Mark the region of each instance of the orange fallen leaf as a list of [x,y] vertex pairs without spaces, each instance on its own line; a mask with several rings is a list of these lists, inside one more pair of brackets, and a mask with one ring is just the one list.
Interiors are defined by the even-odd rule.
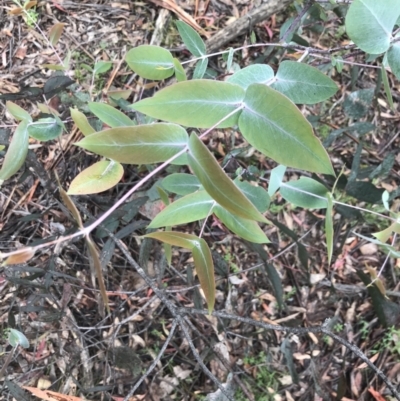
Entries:
[[387,401],[384,397],[371,387],[368,390],[373,397],[376,401]]
[[40,398],[45,401],[83,401],[83,399],[82,398],[63,394],[47,390],[41,390],[37,388],[33,387],[31,387],[23,386],[23,388],[27,390],[37,397]]

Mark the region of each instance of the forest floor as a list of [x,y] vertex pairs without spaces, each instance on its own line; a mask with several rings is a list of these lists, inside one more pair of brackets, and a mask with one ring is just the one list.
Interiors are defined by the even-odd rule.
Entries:
[[[149,220],[159,212],[161,205],[154,180],[92,234],[100,254],[111,313],[106,315],[99,305],[99,294],[83,238],[43,248],[29,262],[0,267],[0,321],[3,337],[0,343],[0,399],[24,401],[35,399],[24,387],[42,389],[41,398],[61,401],[96,400],[123,401],[138,380],[143,380],[128,400],[201,400],[218,389],[193,355],[193,346],[213,376],[239,400],[389,400],[389,389],[359,357],[329,337],[313,333],[299,334],[270,330],[222,317],[192,314],[185,317],[191,344],[180,328],[175,331],[166,348],[162,349],[176,322],[164,301],[159,299],[117,245],[122,245],[175,306],[203,309],[204,305],[192,271],[193,265],[190,254],[174,248],[172,266],[167,266],[160,243],[141,240]],[[77,174],[99,158],[73,145],[82,137],[69,116],[69,106],[84,111],[86,102],[105,99],[110,90],[125,89],[131,92],[130,102],[151,95],[156,88],[134,75],[123,60],[128,49],[150,43],[167,47],[181,62],[190,58],[173,23],[178,18],[198,24],[210,37],[255,6],[248,0],[193,1],[56,0],[38,1],[34,24],[11,10],[17,7],[14,1],[0,1],[0,94],[19,93],[22,87],[42,87],[55,71],[47,67],[69,59],[68,68],[77,84],[50,99],[50,105],[59,111],[68,128],[58,140],[41,143],[31,139],[28,157],[21,171],[3,184],[0,193],[0,252],[8,252],[25,246],[46,243],[77,230],[74,220],[62,202],[55,177],[56,172],[64,190]],[[266,323],[296,328],[319,326],[331,318],[331,331],[358,347],[395,385],[400,379],[400,343],[399,270],[398,259],[387,259],[377,246],[358,237],[355,232],[368,236],[388,226],[380,217],[351,207],[360,207],[382,213],[384,207],[348,196],[339,200],[350,206],[335,210],[333,263],[329,266],[325,242],[324,211],[295,208],[278,196],[274,199],[267,217],[278,222],[264,229],[272,244],[252,247],[231,234],[214,219],[210,221],[203,235],[213,251],[217,280],[217,310]],[[345,65],[341,73],[331,73],[339,88],[338,94],[322,105],[300,108],[313,124],[318,136],[330,143],[328,148],[335,167],[345,167],[345,174],[350,172],[359,141],[350,129],[343,134],[336,131],[355,122],[342,110],[349,92],[376,86],[380,70]],[[378,88],[375,107],[367,105],[363,120],[381,127],[363,135],[362,168],[374,168],[397,152],[399,117],[389,109],[383,90]],[[146,168],[127,165],[122,183],[100,195],[72,197],[86,225],[101,215],[147,173]],[[282,24],[296,11],[290,8],[253,27],[258,42],[277,42]],[[235,53],[234,62],[241,68],[256,61],[276,66],[283,53],[266,52],[263,48],[251,47]],[[256,153],[231,159],[226,171],[233,173],[240,166],[250,166],[267,177],[275,163]],[[334,35],[342,21],[338,18],[327,21],[323,32],[333,43],[322,43],[318,33],[304,30],[303,34],[314,47],[340,46],[346,38]],[[208,144],[220,163],[229,152],[229,133],[216,129]],[[0,145],[8,145],[16,125],[1,99]],[[392,168],[374,184],[391,191],[398,189],[398,156]],[[6,339],[9,327],[25,334],[30,346],[12,348]],[[57,21],[66,24],[55,51],[48,46],[47,34]],[[220,80],[227,74],[223,58],[211,57],[209,67]],[[12,100],[32,115],[38,115],[37,99],[24,98]],[[112,69],[96,76],[92,71],[98,61],[112,62]],[[386,295],[376,286],[365,286],[384,265],[380,283]],[[251,42],[248,34],[234,38],[228,46],[240,47]],[[199,226],[193,224],[180,228],[185,232],[195,232]],[[283,305],[280,309],[276,291],[281,286]],[[145,372],[155,360],[157,364],[150,374]],[[291,178],[305,175],[292,169]],[[284,55],[295,60],[299,55],[294,52]]]

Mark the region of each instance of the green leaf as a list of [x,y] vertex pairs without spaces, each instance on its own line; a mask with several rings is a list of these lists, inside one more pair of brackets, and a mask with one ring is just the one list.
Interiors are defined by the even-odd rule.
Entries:
[[394,111],[394,106],[393,99],[389,82],[386,70],[384,65],[382,65],[381,69],[382,79],[386,96],[388,100],[388,102],[392,110]]
[[251,84],[247,90],[244,101],[245,107],[239,118],[239,127],[246,140],[259,151],[281,164],[310,171],[335,175],[327,153],[317,137],[313,133],[311,125],[293,103],[283,95],[271,88],[261,84]]
[[227,79],[227,83],[228,82],[239,85],[244,89],[247,89],[250,85],[254,83],[258,83],[268,85],[274,77],[274,72],[272,68],[268,65],[262,64],[253,64],[242,69],[236,72]]
[[235,215],[229,212],[223,208],[219,205],[216,205],[213,209],[213,211],[226,227],[240,237],[248,241],[255,243],[268,243],[270,242],[264,233],[259,226],[255,221],[242,218]]
[[92,134],[96,132],[95,130],[90,124],[86,116],[81,112],[75,108],[70,108],[70,111],[71,117],[78,128],[82,133],[85,137]]
[[168,191],[180,195],[187,195],[196,191],[200,188],[201,185],[196,176],[191,174],[181,173],[176,173],[168,176],[163,179],[162,182],[163,187]]
[[216,203],[207,192],[203,190],[185,196],[175,201],[160,212],[152,221],[148,228],[156,228],[170,226],[174,226],[200,220],[205,218],[211,214],[212,210]]
[[279,64],[279,68],[276,75],[276,80],[271,86],[286,96],[295,103],[302,104],[314,104],[320,102],[329,98],[337,92],[338,88],[335,82],[316,68],[305,64],[293,61],[284,61]]
[[88,106],[91,112],[103,122],[112,128],[131,126],[134,126],[135,124],[130,118],[120,111],[111,106],[104,103],[90,102]]
[[356,91],[350,93],[345,99],[343,103],[343,107],[346,114],[350,117],[356,118],[358,119],[365,116],[368,112],[369,108],[371,107],[375,91],[372,87],[368,89],[363,89]]
[[270,203],[270,198],[266,190],[259,186],[255,186],[246,181],[240,181],[239,179],[235,179],[234,182],[235,184],[261,213],[263,213],[267,211],[269,207]]
[[383,230],[379,232],[371,234],[375,237],[380,241],[384,243],[387,242],[392,235],[393,233],[400,234],[400,221],[396,222],[393,222],[390,226]]
[[332,260],[333,250],[333,237],[334,233],[333,228],[333,202],[332,195],[331,193],[327,193],[327,206],[325,222],[326,243],[328,252],[328,266],[330,266]]
[[122,165],[113,161],[100,161],[89,167],[84,170],[74,178],[67,193],[70,195],[82,195],[99,193],[108,190],[117,184],[122,178],[124,171]]
[[286,166],[280,165],[271,170],[270,179],[268,189],[268,193],[270,197],[272,197],[280,187],[284,176],[286,171]]
[[8,340],[10,344],[12,347],[16,347],[20,345],[24,348],[29,348],[29,342],[25,335],[21,332],[15,329],[11,328],[9,328],[8,330],[7,328],[8,334]]
[[174,75],[174,63],[172,54],[167,50],[157,46],[147,45],[142,45],[128,51],[126,55],[126,61],[130,68],[142,78],[154,80],[162,80]]
[[114,128],[96,133],[86,137],[75,144],[78,146],[121,163],[136,164],[148,164],[162,162],[166,161],[187,147],[188,137],[186,131],[178,125],[165,123],[126,127]]
[[327,196],[328,192],[326,187],[313,179],[306,177],[302,177],[298,180],[281,183],[280,193],[285,200],[292,203],[296,206],[312,209],[322,209],[327,208],[328,204]]
[[192,250],[195,245],[199,241],[199,237],[191,234],[182,233],[173,231],[156,231],[158,232],[149,233],[143,236],[145,238],[152,238],[171,245]]
[[18,121],[27,120],[28,122],[32,122],[32,118],[29,113],[16,104],[10,101],[6,101],[6,108],[9,113]]
[[207,69],[208,63],[208,58],[201,58],[196,64],[195,69],[193,73],[193,80],[198,80],[203,78]]
[[228,57],[226,63],[226,69],[228,72],[230,71],[232,66],[234,53],[234,49],[231,47],[229,50]]
[[206,47],[203,41],[198,33],[191,27],[187,24],[181,21],[176,21],[176,25],[183,41],[187,49],[196,57],[200,57],[206,54]]
[[174,58],[173,60],[175,72],[175,76],[176,76],[178,82],[186,81],[187,79],[186,73],[183,67],[180,62],[177,58]]
[[189,141],[189,146],[188,161],[190,167],[196,175],[200,182],[213,199],[230,212],[244,218],[263,222],[267,222],[266,219],[246,197],[225,173],[208,149],[197,136],[196,134],[191,134]]
[[22,120],[15,131],[9,147],[5,156],[3,162],[0,172],[0,185],[18,171],[25,161],[28,151],[29,137],[27,127],[29,121]]
[[52,140],[56,138],[61,134],[63,130],[63,126],[60,124],[60,120],[55,117],[50,117],[48,118],[44,118],[40,119],[35,122],[28,124],[28,132],[31,137],[40,141],[47,141]]
[[192,250],[193,254],[194,263],[201,287],[204,293],[208,308],[210,315],[214,307],[215,301],[215,286],[214,267],[211,252],[207,244],[204,239],[199,239],[195,246]]
[[[206,80],[192,80],[190,81],[180,82],[159,91],[151,98],[142,100],[132,105],[132,108],[151,117],[190,127],[205,128],[210,128],[221,120],[240,106],[244,97],[244,90],[236,85],[225,82]],[[237,124],[238,118],[238,112],[219,125],[220,128],[232,127]]]
[[108,71],[112,68],[113,63],[109,61],[103,61],[99,60],[101,61],[96,62],[94,68],[94,75],[102,74],[107,72]]
[[400,0],[387,0],[383,1],[371,0],[354,0],[350,6],[346,16],[345,23],[347,33],[353,42],[362,50],[370,54],[379,54],[385,52],[390,46],[391,35],[396,21],[400,14]]
[[52,46],[56,46],[62,34],[65,24],[66,23],[57,23],[53,25],[49,32],[49,40],[52,45]]
[[387,59],[392,72],[396,77],[399,81],[400,79],[400,42],[394,42],[390,48],[387,53]]

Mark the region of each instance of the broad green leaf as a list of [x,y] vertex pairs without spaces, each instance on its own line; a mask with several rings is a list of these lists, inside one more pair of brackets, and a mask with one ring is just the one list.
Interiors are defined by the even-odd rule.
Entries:
[[229,212],[223,208],[219,205],[216,205],[213,209],[213,211],[226,227],[240,237],[248,241],[256,243],[268,243],[270,242],[264,233],[256,222],[252,220],[242,218],[235,215]]
[[112,68],[113,63],[109,61],[103,61],[101,60],[97,62],[96,63],[93,71],[95,75],[106,73],[108,71]]
[[174,63],[172,54],[167,50],[157,46],[147,45],[142,45],[128,51],[126,55],[126,61],[130,68],[142,78],[154,80],[162,80],[174,75]]
[[312,209],[322,209],[327,208],[328,204],[327,196],[328,192],[326,187],[313,179],[306,177],[302,177],[298,180],[281,183],[280,193],[285,200],[292,203],[296,206]]
[[62,133],[63,129],[63,125],[60,124],[60,119],[55,117],[43,118],[31,123],[29,123],[27,129],[30,136],[40,141],[47,141],[52,140],[58,137]]
[[173,60],[175,72],[175,76],[176,76],[178,82],[186,81],[187,79],[186,73],[183,67],[180,62],[177,58],[174,58]]
[[212,213],[212,210],[216,203],[207,192],[203,190],[185,196],[175,201],[160,212],[152,221],[148,228],[156,228],[170,226],[174,226],[200,220],[205,218]]
[[114,128],[93,134],[84,138],[76,144],[78,146],[121,163],[136,164],[149,164],[167,161],[167,160],[181,151],[187,146],[188,138],[186,131],[181,127],[174,124],[161,123],[155,124],[127,127]]
[[75,108],[70,108],[70,111],[71,117],[76,125],[85,137],[92,134],[96,132],[95,130],[90,124],[86,116],[81,112]]
[[29,348],[29,342],[25,335],[21,332],[15,329],[11,328],[9,328],[8,330],[7,328],[8,334],[8,340],[10,344],[12,347],[16,347],[20,345],[24,348]]
[[[236,85],[225,82],[206,80],[192,80],[177,83],[171,86],[165,88],[156,93],[152,98],[142,100],[132,105],[132,108],[140,112],[157,119],[164,120],[189,127],[206,128],[210,128],[236,109],[241,105],[244,97],[244,90]],[[238,116],[238,112],[219,125],[220,129],[233,126],[237,124]]]
[[314,134],[310,124],[294,104],[282,94],[267,86],[260,84],[251,84],[246,92],[245,107],[239,118],[239,127],[246,140],[259,151],[281,164],[310,171],[334,175],[333,169],[326,151],[319,140]]
[[391,35],[396,21],[400,14],[400,0],[387,0],[383,1],[371,0],[354,0],[351,5],[346,15],[345,24],[347,33],[352,41],[362,50],[370,54],[379,54],[387,51],[390,45]]
[[244,194],[252,203],[258,210],[259,212],[264,213],[267,211],[270,204],[270,198],[266,190],[259,186],[255,186],[246,181],[242,181],[235,179],[234,183]]
[[207,69],[208,63],[208,58],[203,58],[199,60],[198,60],[195,67],[193,74],[193,80],[198,80],[203,78]]
[[327,99],[334,95],[337,91],[338,87],[334,81],[316,68],[303,63],[292,61],[284,61],[280,63],[275,79],[271,87],[282,93],[295,103],[302,104],[314,104]]
[[107,160],[98,162],[84,170],[74,178],[70,185],[68,192],[68,195],[82,195],[99,193],[107,190],[115,186],[122,178],[124,171],[122,165],[116,162]]
[[16,104],[10,101],[6,101],[6,108],[9,113],[18,121],[27,120],[25,121],[31,122],[32,118],[29,113]]
[[211,313],[214,307],[215,301],[215,286],[214,267],[211,252],[205,240],[200,238],[195,244],[192,250],[193,254],[194,263],[201,287],[204,293],[208,308],[209,313]]
[[0,185],[6,180],[8,179],[18,171],[25,161],[28,151],[29,137],[27,127],[29,121],[23,120],[18,126],[15,131],[9,147],[5,156],[3,162],[0,172]]
[[163,187],[168,191],[180,195],[187,195],[196,191],[200,188],[201,185],[196,176],[191,174],[181,173],[176,173],[168,176],[163,179],[162,182]]
[[270,179],[268,189],[268,193],[270,197],[272,197],[280,187],[284,176],[286,171],[286,166],[280,165],[271,170]]
[[63,29],[65,25],[65,23],[55,23],[52,27],[49,32],[49,39],[50,43],[54,46],[56,46],[60,38],[63,31]]
[[400,42],[394,42],[390,48],[387,53],[387,59],[392,72],[396,77],[399,81],[400,79]]
[[191,134],[189,141],[189,148],[188,159],[189,165],[205,189],[213,199],[230,212],[244,218],[263,222],[267,222],[266,219],[246,197],[227,175],[219,165],[213,156],[196,134]]
[[388,100],[388,102],[392,110],[394,110],[394,106],[393,99],[389,82],[386,70],[384,65],[382,65],[381,69],[382,79],[386,96]]
[[175,21],[176,25],[178,29],[180,35],[187,49],[196,57],[200,57],[206,54],[206,47],[203,41],[198,33],[191,27],[187,24],[181,21]]
[[111,106],[104,103],[90,102],[88,106],[91,112],[103,122],[112,128],[131,126],[134,126],[135,124],[130,118],[120,111]]
[[327,208],[326,212],[325,225],[326,243],[328,254],[328,266],[330,266],[332,258],[333,252],[333,237],[334,233],[333,228],[333,201],[331,192],[326,194],[327,202]]
[[233,83],[238,85],[242,87],[243,89],[247,89],[251,84],[256,83],[264,84],[268,85],[268,84],[274,77],[274,72],[272,68],[268,65],[262,64],[254,64],[240,70],[236,72],[227,79],[227,82]]
[[149,238],[153,238],[165,243],[175,246],[192,250],[198,242],[200,238],[194,235],[179,232],[171,231],[156,231],[158,232],[148,233],[142,237]]

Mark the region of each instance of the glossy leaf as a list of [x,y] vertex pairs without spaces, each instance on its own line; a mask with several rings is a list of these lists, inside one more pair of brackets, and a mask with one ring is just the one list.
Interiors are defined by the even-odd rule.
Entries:
[[175,21],[176,25],[178,29],[180,35],[186,47],[194,56],[198,57],[202,56],[206,54],[206,47],[203,41],[198,33],[191,27],[187,24],[182,21]]
[[175,201],[160,212],[152,221],[148,228],[155,228],[178,225],[200,220],[205,218],[211,214],[212,210],[216,203],[206,191],[199,191],[185,196]]
[[12,139],[6,154],[4,158],[2,166],[0,172],[0,185],[6,180],[16,173],[21,167],[25,161],[28,151],[29,137],[27,127],[29,121],[22,120],[15,131]]
[[327,99],[334,95],[337,91],[338,87],[334,81],[316,68],[303,63],[292,61],[284,61],[280,63],[275,79],[275,81],[271,86],[286,96],[295,103],[304,104],[314,104]]
[[180,195],[187,195],[196,191],[199,190],[201,185],[196,176],[191,174],[181,173],[176,173],[168,176],[163,179],[162,182],[163,187],[168,191]]
[[55,117],[50,117],[48,118],[43,118],[29,124],[27,128],[28,130],[29,136],[40,141],[47,141],[52,140],[60,136],[63,130],[63,126],[60,124],[60,120]]
[[239,127],[246,140],[259,151],[270,157],[277,162],[284,165],[310,171],[335,175],[326,151],[319,140],[314,134],[311,126],[294,104],[282,94],[267,86],[259,84],[251,84],[246,92],[245,107],[239,118]]
[[257,221],[268,222],[265,218],[238,188],[222,169],[208,149],[197,136],[196,134],[191,134],[189,141],[189,148],[188,159],[189,165],[205,189],[211,196],[215,200],[226,209],[232,213],[244,218]]
[[147,45],[142,45],[128,51],[126,55],[126,61],[130,68],[142,78],[154,80],[162,80],[174,75],[174,66],[172,54],[167,50],[157,46]]
[[[394,42],[390,48],[387,53],[387,59],[392,72],[396,77],[399,81],[400,79],[400,42]],[[398,35],[397,38],[399,37]]]
[[296,206],[312,209],[323,209],[328,207],[327,198],[328,191],[326,187],[313,179],[306,177],[301,177],[299,180],[286,182],[281,184],[280,193],[285,200],[292,203]]
[[[217,123],[240,106],[244,96],[244,90],[236,85],[225,82],[206,80],[193,80],[189,81],[181,82],[165,88],[156,93],[152,98],[142,100],[132,105],[132,108],[151,117],[179,124],[190,127],[205,128],[209,128]],[[220,128],[229,127],[236,125],[238,118],[238,112],[219,125]]]
[[66,23],[57,23],[53,25],[49,32],[49,39],[50,43],[54,46],[56,46],[62,34],[65,24]]
[[271,82],[274,77],[274,72],[272,68],[268,65],[264,64],[253,64],[242,69],[236,72],[227,79],[227,82],[233,83],[238,85],[245,89],[249,86],[254,83],[258,83],[267,85]]
[[383,1],[371,0],[354,0],[351,5],[346,15],[345,24],[347,33],[353,42],[362,50],[371,54],[379,54],[387,51],[390,45],[391,35],[396,21],[400,14],[400,0],[387,0]]
[[272,197],[280,187],[284,176],[286,171],[286,166],[280,165],[271,170],[270,179],[268,189],[268,193],[270,197]]
[[173,60],[175,72],[175,75],[178,82],[186,81],[187,79],[186,73],[183,67],[180,62],[177,58],[174,58]]
[[252,203],[258,210],[259,212],[264,213],[268,210],[270,203],[270,198],[268,194],[265,189],[259,186],[255,186],[246,181],[241,181],[237,179],[234,182],[235,184],[242,192]]
[[112,128],[131,126],[134,126],[135,124],[130,118],[120,111],[111,106],[104,103],[90,102],[88,106],[91,112],[103,122]]
[[332,260],[333,250],[333,239],[334,234],[333,227],[333,202],[332,195],[331,193],[327,193],[327,207],[325,221],[325,225],[326,243],[328,254],[328,266],[330,266]]
[[6,101],[6,108],[9,113],[18,121],[27,120],[25,121],[31,122],[32,118],[28,112],[16,104],[10,101]]
[[199,60],[198,60],[195,67],[193,74],[193,80],[198,80],[203,78],[206,72],[208,64],[208,58],[203,58]]
[[236,234],[240,237],[248,241],[255,243],[268,243],[270,242],[264,233],[256,222],[252,220],[242,218],[235,215],[229,212],[223,208],[219,205],[216,205],[213,210],[215,214],[222,222],[228,229]]
[[96,132],[95,130],[90,124],[86,116],[81,112],[75,108],[70,108],[70,111],[71,117],[78,128],[82,133],[85,137],[92,134]]
[[207,244],[204,239],[199,239],[192,250],[193,254],[194,263],[201,287],[204,293],[208,308],[209,313],[211,313],[214,307],[215,301],[215,286],[214,267],[211,252]]
[[100,161],[85,169],[75,177],[71,183],[67,193],[70,195],[83,195],[99,193],[107,190],[115,186],[121,179],[124,173],[124,170],[121,164],[113,161]]
[[188,140],[187,132],[181,127],[174,124],[160,123],[158,124],[144,125],[138,126],[114,128],[96,133],[86,137],[76,144],[83,148],[121,163],[138,164],[148,164],[167,161],[170,158],[178,153],[186,147]]

